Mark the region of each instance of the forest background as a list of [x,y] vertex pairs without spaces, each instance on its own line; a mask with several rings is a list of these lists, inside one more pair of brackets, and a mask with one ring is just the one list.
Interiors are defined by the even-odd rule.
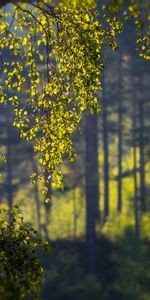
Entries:
[[[0,190],[0,200],[2,208],[11,207],[17,202],[23,214],[26,223],[32,224],[39,232],[41,237],[48,240],[53,249],[52,253],[40,257],[46,269],[43,281],[43,288],[42,299],[96,299],[108,300],[113,299],[138,300],[148,300],[150,296],[150,291],[149,287],[150,275],[149,267],[150,259],[149,249],[150,245],[150,201],[149,197],[150,169],[149,159],[150,155],[150,101],[149,97],[150,71],[149,61],[140,58],[136,46],[136,33],[131,19],[125,26],[125,30],[118,38],[119,49],[114,52],[110,49],[106,49],[108,57],[102,75],[103,90],[97,93],[102,110],[99,114],[85,114],[80,127],[80,131],[72,136],[77,157],[75,162],[68,162],[66,156],[61,166],[63,175],[64,189],[52,189],[49,183],[45,183],[48,187],[45,194],[41,195],[42,185],[39,179],[35,180],[33,174],[40,172],[40,168],[35,161],[33,148],[30,142],[20,139],[19,130],[13,127],[14,113],[11,107],[1,104],[0,111],[0,152],[6,154],[6,163],[0,166],[3,175]],[[1,76],[1,83],[3,80],[4,72]]]

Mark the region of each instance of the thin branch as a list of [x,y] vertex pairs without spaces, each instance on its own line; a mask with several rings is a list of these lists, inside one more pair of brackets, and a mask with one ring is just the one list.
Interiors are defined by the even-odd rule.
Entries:
[[48,33],[42,24],[38,19],[39,18],[35,17],[36,16],[32,14],[31,11],[30,11],[26,9],[24,9],[18,5],[17,6],[20,11],[21,9],[21,11],[26,13],[32,17],[42,28],[46,35],[48,35]]
[[[51,15],[52,17],[57,18],[58,18],[58,12],[56,12],[55,7],[56,6],[51,6],[47,4],[43,3],[44,5],[44,7],[42,7],[36,3],[37,4],[32,3],[32,7],[33,6],[37,8],[43,12],[45,14]],[[42,4],[42,1],[41,2]]]
[[[51,10],[51,13],[54,17],[55,12],[54,14],[54,7],[47,4],[45,4],[43,0],[1,0],[0,3],[0,9],[7,5],[8,4],[15,4],[13,5],[24,3],[33,5],[33,6],[38,8],[42,10],[42,7],[39,6],[39,4],[43,4],[46,8],[46,6],[49,8],[49,13]],[[43,11],[45,11],[44,9],[43,7]],[[47,12],[48,14],[48,11],[46,11]]]

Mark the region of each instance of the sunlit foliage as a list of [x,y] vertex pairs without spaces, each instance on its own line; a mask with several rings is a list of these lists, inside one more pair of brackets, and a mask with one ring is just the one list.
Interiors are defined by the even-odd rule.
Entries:
[[108,6],[108,4],[103,6],[106,10],[106,18],[110,23],[114,22],[114,26],[118,26],[117,23],[121,20],[124,24],[129,18],[133,19],[133,22],[135,26],[137,34],[137,41],[136,39],[137,47],[140,56],[147,60],[150,60],[150,5],[149,1],[145,0],[132,0],[128,1],[124,0],[111,0]]
[[[89,8],[86,12],[84,8],[77,9],[71,4],[58,6],[52,10],[47,6],[46,10],[41,4],[41,8],[30,7],[22,4],[12,6],[10,15],[13,15],[13,24],[4,20],[5,13],[1,15],[1,50],[3,54],[7,50],[13,61],[9,63],[2,53],[3,62],[2,69],[5,75],[5,79],[1,88],[1,102],[9,101],[13,104],[16,115],[16,119],[14,123],[21,131],[21,136],[33,142],[35,152],[38,153],[38,160],[43,169],[47,168],[49,176],[45,179],[49,181],[52,176],[52,187],[61,185],[61,174],[57,167],[63,160],[63,155],[67,153],[70,160],[74,159],[75,155],[72,148],[71,136],[78,127],[84,111],[89,107],[92,111],[99,110],[99,106],[96,96],[96,92],[100,87],[100,71],[102,67],[101,62],[101,49],[104,42],[104,31],[96,19],[96,14]],[[42,74],[46,73],[43,83]],[[33,174],[32,180],[37,174]],[[42,193],[46,193],[45,188]],[[7,13],[7,18],[10,18]],[[13,93],[10,97],[10,92]]]
[[[123,30],[123,22],[128,18],[132,16],[134,19],[138,34],[137,42],[140,48],[140,55],[149,60],[149,15],[146,15],[146,21],[140,21],[144,11],[148,12],[145,0],[143,7],[139,1],[133,1],[126,7],[126,11],[122,10],[126,1],[111,1],[109,6],[104,7],[103,19],[101,23],[98,20],[95,1],[91,0],[77,1],[66,1],[59,1],[58,5],[54,5],[52,1],[40,1],[36,4],[29,0],[30,4],[25,1],[17,1],[9,7],[9,12],[5,12],[1,11],[0,20],[0,29],[1,71],[4,75],[0,89],[0,101],[5,103],[12,102],[16,116],[14,123],[15,126],[20,129],[20,135],[33,143],[34,149],[41,167],[39,177],[43,184],[42,193],[47,194],[47,185],[50,181],[53,188],[62,186],[62,175],[59,166],[63,161],[64,155],[67,155],[71,162],[76,156],[73,150],[72,137],[73,133],[77,130],[84,113],[88,109],[92,112],[101,110],[96,96],[99,89],[101,89],[101,72],[106,56],[104,50],[110,46],[114,49],[118,47],[115,36]],[[35,182],[37,175],[35,172],[32,176],[32,181]],[[144,36],[142,35],[146,27],[146,32]]]

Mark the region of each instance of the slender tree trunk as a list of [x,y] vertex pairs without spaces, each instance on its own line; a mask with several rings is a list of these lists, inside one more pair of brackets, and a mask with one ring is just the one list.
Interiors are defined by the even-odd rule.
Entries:
[[134,153],[134,170],[133,174],[134,180],[134,208],[135,224],[135,234],[137,239],[139,239],[140,233],[140,221],[139,217],[138,200],[138,192],[137,175],[137,155],[136,146],[135,144],[133,149]]
[[103,143],[104,161],[104,223],[109,213],[109,154],[108,137],[108,131],[107,108],[107,99],[105,87],[105,83],[103,80],[103,95],[102,112],[103,130]]
[[145,167],[144,150],[144,99],[142,98],[140,98],[139,103],[139,122],[140,126],[139,131],[139,140],[140,158],[140,183],[141,201],[141,209],[143,213],[146,212],[146,197],[145,180]]
[[73,188],[73,228],[74,240],[76,240],[77,236],[77,221],[78,215],[77,214],[76,199],[76,190],[77,189]]
[[137,139],[136,135],[137,127],[137,118],[136,114],[137,114],[136,100],[136,96],[134,92],[134,91],[136,87],[133,84],[133,108],[132,125],[132,130],[133,150],[133,157],[134,167],[133,171],[134,189],[134,210],[135,228],[135,235],[137,239],[139,239],[140,233],[140,222],[139,215],[138,198],[138,191],[137,174],[137,151],[136,147]]
[[7,148],[6,161],[7,159],[7,199],[9,207],[12,208],[13,204],[13,194],[12,177],[12,151],[9,139],[9,135],[8,137]]
[[85,144],[86,148],[85,155],[85,178],[86,182],[85,186],[86,198],[86,243],[87,251],[88,269],[89,273],[96,273],[96,240],[95,225],[96,219],[99,215],[99,187],[98,164],[98,141],[97,118],[97,114],[93,115],[89,115],[86,121],[85,126]]
[[8,107],[7,116],[7,147],[6,153],[7,169],[7,199],[9,207],[12,208],[13,204],[13,193],[12,176],[12,148],[10,140],[10,125],[9,127],[11,117],[10,114],[9,109]]
[[122,73],[122,57],[120,52],[119,63],[119,76],[118,81],[119,79],[118,86],[118,123],[118,200],[117,209],[119,213],[122,211],[122,157],[123,153],[122,148],[122,136],[123,122],[123,118],[122,113],[123,115],[122,98],[122,82],[123,78]]
[[[40,203],[39,192],[38,187],[38,183],[36,180],[36,183],[34,185],[34,192],[36,204],[37,214],[37,221],[39,233],[41,234],[41,208]],[[32,164],[33,172],[37,174],[37,170],[35,162],[33,156],[32,159]]]
[[51,185],[48,179],[49,175],[49,174],[46,169],[45,174],[45,185],[47,188],[47,194],[45,196],[45,200],[48,199],[48,203],[47,201],[44,202],[45,210],[45,216],[46,216],[45,220],[45,224],[43,228],[45,232],[46,239],[49,239],[49,235],[48,228],[49,220],[50,216],[51,206],[52,192]]

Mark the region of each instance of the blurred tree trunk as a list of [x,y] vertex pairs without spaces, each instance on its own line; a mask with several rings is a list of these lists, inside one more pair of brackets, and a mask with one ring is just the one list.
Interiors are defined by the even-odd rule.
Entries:
[[12,151],[11,146],[9,141],[9,137],[8,135],[7,148],[6,156],[7,164],[7,199],[9,207],[12,208],[13,204],[13,194],[12,177]]
[[135,228],[135,235],[137,239],[139,239],[140,233],[140,224],[139,213],[138,196],[138,191],[137,174],[137,135],[136,137],[137,129],[137,106],[135,90],[136,88],[135,84],[133,82],[133,88],[132,86],[133,92],[133,106],[132,111],[133,109],[132,118],[132,131],[133,149],[133,163],[134,163],[133,167],[133,171],[134,189],[134,210]]
[[96,241],[95,224],[96,220],[99,216],[99,186],[98,163],[98,137],[97,118],[97,114],[93,115],[89,115],[86,120],[85,125],[85,148],[86,146],[85,155],[85,179],[86,207],[86,243],[87,251],[88,269],[89,273],[96,273]]
[[[37,214],[37,221],[39,233],[41,234],[41,211],[40,200],[39,195],[38,182],[36,181],[34,185],[34,192],[36,204]],[[37,173],[36,174],[38,173],[35,161],[34,162],[34,158],[32,155],[32,163],[33,173]]]
[[11,116],[10,112],[9,107],[6,113],[7,121],[7,128],[6,132],[7,136],[6,149],[6,154],[7,172],[7,178],[6,182],[7,186],[7,199],[9,207],[10,208],[12,208],[13,204],[13,193],[12,174],[12,154],[11,137],[11,132],[10,128],[11,120],[10,122]]
[[[146,197],[145,180],[145,167],[144,150],[144,98],[141,96],[139,100],[139,140],[140,158],[140,181],[141,205],[141,209],[143,213],[146,212]],[[141,87],[141,91],[143,91],[142,82],[140,86]]]
[[49,178],[49,174],[47,170],[45,170],[45,185],[47,189],[47,192],[45,196],[45,200],[44,204],[45,208],[45,223],[43,227],[45,234],[46,239],[49,239],[49,235],[48,228],[50,218],[51,204],[52,194],[52,190]]
[[78,215],[77,211],[76,198],[76,188],[73,188],[73,195],[72,193],[73,201],[73,230],[74,240],[76,240],[77,236],[77,221]]
[[122,98],[122,82],[123,78],[122,73],[122,55],[120,52],[119,59],[119,66],[118,64],[119,70],[118,87],[118,200],[117,209],[119,213],[122,211],[122,157],[123,153],[122,148],[122,134],[123,120],[122,113],[123,115]]
[[108,135],[108,131],[107,108],[107,99],[105,82],[103,79],[103,94],[102,111],[102,115],[103,133],[103,144],[104,162],[104,223],[109,213],[109,156]]

